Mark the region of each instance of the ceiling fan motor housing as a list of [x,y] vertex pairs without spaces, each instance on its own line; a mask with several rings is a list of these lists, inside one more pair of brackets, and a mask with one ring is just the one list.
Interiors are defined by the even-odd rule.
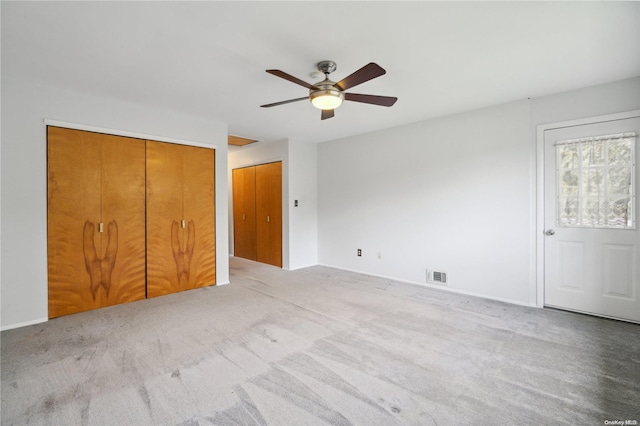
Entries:
[[313,105],[321,109],[327,110],[330,109],[334,109],[340,105],[344,101],[345,97],[344,93],[335,87],[335,83],[327,78],[320,83],[314,85],[318,89],[310,89],[309,99]]

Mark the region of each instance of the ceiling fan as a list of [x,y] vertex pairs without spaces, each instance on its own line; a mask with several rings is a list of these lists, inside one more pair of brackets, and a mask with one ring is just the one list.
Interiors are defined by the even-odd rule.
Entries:
[[323,120],[334,117],[334,109],[340,106],[344,100],[390,107],[395,104],[398,98],[394,97],[349,93],[345,93],[345,90],[385,74],[385,70],[375,63],[370,63],[338,82],[331,81],[328,77],[337,67],[334,61],[322,61],[317,64],[317,70],[325,74],[325,80],[316,84],[310,84],[279,70],[266,70],[266,72],[292,82],[309,89],[309,96],[262,105],[261,107],[266,108],[309,99],[314,106],[322,110],[321,119]]

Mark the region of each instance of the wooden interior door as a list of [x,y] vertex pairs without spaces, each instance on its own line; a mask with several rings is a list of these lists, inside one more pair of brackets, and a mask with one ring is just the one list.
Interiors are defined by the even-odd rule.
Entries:
[[186,223],[186,246],[188,258],[184,260],[186,287],[192,288],[215,285],[216,277],[215,224],[215,194],[214,187],[215,175],[214,171],[215,163],[215,151],[211,149],[189,146],[182,146],[183,174],[183,189],[184,209],[183,218]]
[[48,154],[48,292],[50,318],[144,298],[145,271],[144,242],[144,142],[140,140],[48,126],[47,148]]
[[257,244],[257,261],[267,263],[275,266],[282,267],[282,162],[275,162],[256,166],[256,222]]
[[240,257],[252,260],[257,260],[256,221],[256,201],[255,172],[256,168],[254,166],[237,169],[232,170],[234,224],[234,256]]
[[214,150],[167,143],[147,141],[147,297],[153,297],[194,288],[215,284],[215,222],[214,199]]

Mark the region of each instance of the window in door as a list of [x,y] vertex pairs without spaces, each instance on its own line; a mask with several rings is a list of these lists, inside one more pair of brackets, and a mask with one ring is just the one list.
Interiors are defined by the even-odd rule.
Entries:
[[618,134],[567,140],[556,142],[557,174],[557,225],[563,227],[581,227],[604,228],[635,229],[635,149],[636,133]]

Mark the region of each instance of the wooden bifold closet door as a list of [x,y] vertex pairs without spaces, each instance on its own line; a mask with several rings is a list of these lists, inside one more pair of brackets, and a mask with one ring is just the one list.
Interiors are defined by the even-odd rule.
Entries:
[[233,170],[234,242],[234,255],[240,257],[282,267],[282,161],[247,167]]
[[256,221],[255,186],[255,167],[247,167],[232,170],[233,189],[234,225],[234,256],[240,257],[252,260],[257,260]]
[[282,267],[282,162],[275,162],[256,166],[256,229],[257,251],[257,261],[277,266]]
[[49,314],[50,318],[145,298],[145,140],[53,127],[47,128],[48,172],[48,276]]
[[146,147],[147,165],[147,296],[152,297],[215,284],[214,156],[214,150],[210,149],[166,143],[147,141]]
[[47,127],[48,195],[48,298],[50,318],[214,284],[216,279],[215,251],[214,150],[55,127]]

